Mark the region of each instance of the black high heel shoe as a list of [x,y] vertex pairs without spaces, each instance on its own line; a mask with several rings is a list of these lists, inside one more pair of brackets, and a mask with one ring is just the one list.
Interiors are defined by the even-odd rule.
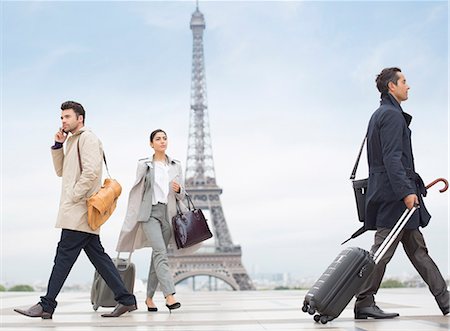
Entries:
[[171,312],[171,310],[177,309],[181,307],[181,304],[178,302],[176,302],[170,305],[166,304],[166,306],[169,310],[170,314]]
[[[149,307],[147,303],[147,300],[145,300],[145,303],[147,307],[148,312],[157,312],[158,310],[158,308],[156,307]],[[153,300],[151,300],[151,301],[154,306]]]

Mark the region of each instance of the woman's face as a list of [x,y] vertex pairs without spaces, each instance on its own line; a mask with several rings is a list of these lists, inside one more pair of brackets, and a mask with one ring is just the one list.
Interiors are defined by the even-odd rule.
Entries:
[[150,146],[154,149],[155,152],[165,152],[167,148],[167,138],[166,134],[162,132],[158,132],[154,137],[152,142],[150,142]]

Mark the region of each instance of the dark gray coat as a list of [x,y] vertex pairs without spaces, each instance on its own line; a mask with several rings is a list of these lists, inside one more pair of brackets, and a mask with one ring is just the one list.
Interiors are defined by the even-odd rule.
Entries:
[[431,217],[423,204],[422,196],[426,196],[426,190],[420,177],[415,171],[411,140],[411,131],[409,127],[412,117],[403,111],[400,105],[392,95],[383,93],[380,106],[373,114],[369,122],[367,136],[367,149],[369,168],[369,176],[366,200],[366,216],[365,225],[366,229],[376,229],[377,227],[392,228],[406,208],[403,198],[410,194],[418,194],[420,202],[419,211],[414,213],[405,228],[412,229],[427,225]]

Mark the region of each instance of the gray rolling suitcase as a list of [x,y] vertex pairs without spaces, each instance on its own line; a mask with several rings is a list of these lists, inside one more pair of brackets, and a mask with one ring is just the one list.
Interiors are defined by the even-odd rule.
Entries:
[[307,293],[304,300],[302,310],[314,316],[314,321],[324,324],[338,317],[361,287],[365,281],[372,272],[374,268],[397,237],[417,208],[415,206],[410,210],[406,209],[389,234],[380,246],[378,250],[372,255],[367,251],[357,247],[351,247],[343,250],[335,259]]
[[[95,271],[93,283],[91,289],[91,302],[95,311],[100,307],[114,307],[118,304],[114,299],[114,295],[112,291],[97,271]],[[120,252],[117,258],[112,259],[127,289],[132,294],[134,289],[135,276],[136,272],[134,263],[131,262],[131,252],[128,259],[120,258]]]

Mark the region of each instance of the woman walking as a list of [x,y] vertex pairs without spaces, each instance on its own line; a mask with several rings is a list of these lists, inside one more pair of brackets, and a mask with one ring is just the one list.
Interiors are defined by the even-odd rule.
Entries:
[[185,191],[182,185],[183,181],[182,170],[180,162],[166,155],[167,143],[167,135],[163,130],[157,129],[150,134],[150,145],[154,152],[152,157],[138,160],[137,178],[130,192],[126,217],[119,237],[119,241],[116,250],[120,252],[131,252],[142,247],[152,247],[151,263],[148,276],[146,304],[149,312],[154,312],[158,310],[153,300],[158,283],[165,297],[167,307],[170,311],[178,308],[182,305],[174,298],[175,290],[173,278],[168,263],[167,248],[172,237],[171,219],[176,213],[176,200],[182,200],[185,196]]

